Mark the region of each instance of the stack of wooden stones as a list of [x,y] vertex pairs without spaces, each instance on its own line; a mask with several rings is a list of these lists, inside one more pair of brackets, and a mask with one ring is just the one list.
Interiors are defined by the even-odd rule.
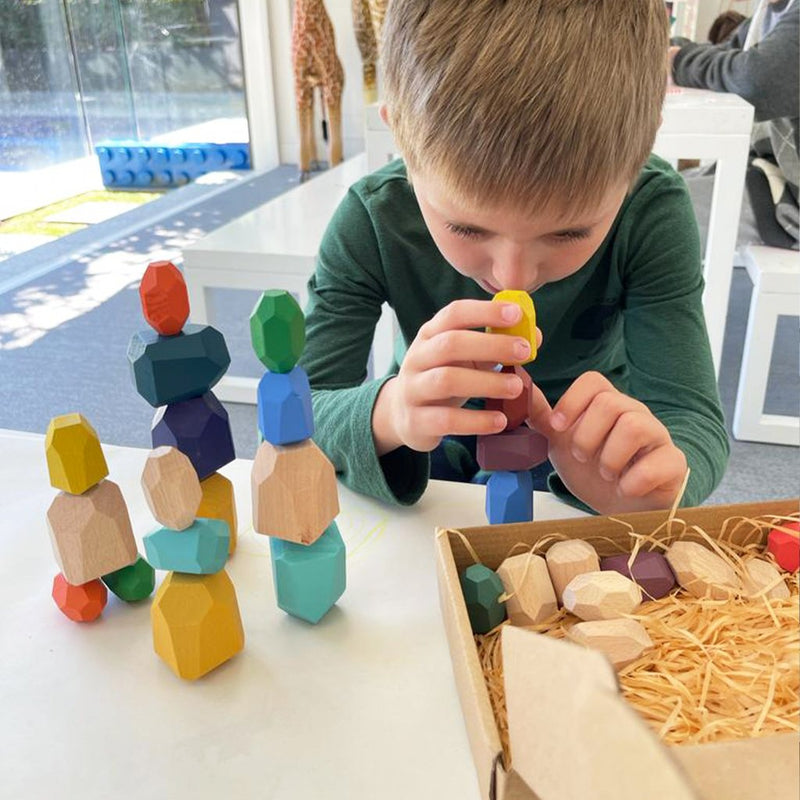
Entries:
[[46,513],[54,554],[61,571],[54,579],[52,595],[58,608],[72,621],[87,622],[99,617],[107,603],[107,587],[123,601],[136,602],[149,596],[154,589],[154,570],[138,553],[125,500],[118,486],[106,478],[109,472],[99,438],[90,423],[80,414],[72,413],[53,418],[48,427],[45,443],[46,457],[51,485],[60,491]]
[[535,311],[530,295],[525,291],[507,290],[496,293],[493,302],[516,303],[522,311],[522,321],[509,328],[488,328],[489,332],[522,337],[530,343],[530,356],[517,362],[502,365],[502,372],[516,375],[522,380],[523,388],[519,396],[509,400],[487,399],[485,406],[487,410],[501,411],[507,418],[507,425],[502,433],[477,436],[477,459],[480,469],[491,472],[486,488],[486,511],[489,524],[496,524],[531,521],[533,517],[533,482],[530,470],[547,460],[548,446],[547,439],[525,424],[528,418],[532,380],[523,365],[534,360],[537,354],[536,324]]
[[339,508],[337,482],[332,464],[312,440],[314,425],[309,382],[306,373],[297,364],[305,343],[305,323],[302,311],[292,295],[285,291],[274,290],[263,293],[250,317],[252,345],[267,370],[259,383],[257,397],[260,441],[252,471],[253,526],[256,532],[269,536],[274,587],[278,606],[289,614],[315,624],[327,613],[343,593],[346,585],[345,546],[335,521]]

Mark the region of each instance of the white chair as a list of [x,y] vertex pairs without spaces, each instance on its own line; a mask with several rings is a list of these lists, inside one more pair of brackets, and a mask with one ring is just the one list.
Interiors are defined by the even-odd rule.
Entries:
[[742,259],[753,285],[742,363],[734,412],[733,432],[736,439],[775,444],[800,445],[800,416],[765,414],[763,412],[776,329],[779,315],[800,316],[800,255],[796,251],[764,246],[750,246],[741,251]]

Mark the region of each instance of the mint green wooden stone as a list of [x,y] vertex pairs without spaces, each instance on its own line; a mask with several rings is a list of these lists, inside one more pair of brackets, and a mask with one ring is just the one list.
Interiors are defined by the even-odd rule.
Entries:
[[504,586],[499,576],[492,570],[482,564],[474,564],[466,569],[462,574],[460,580],[473,633],[478,634],[486,634],[506,619],[506,605],[497,599],[504,593]]
[[150,596],[155,586],[155,572],[153,567],[140,555],[134,563],[103,576],[102,581],[114,595],[126,602],[137,602]]
[[230,535],[228,524],[224,520],[205,518],[197,518],[189,528],[179,531],[167,528],[160,528],[145,536],[143,540],[148,561],[156,569],[193,574],[213,574],[221,570],[227,561]]
[[298,303],[290,293],[284,290],[268,290],[263,293],[250,316],[251,339],[254,351],[261,362],[272,372],[287,373],[295,367],[302,353],[305,342],[305,322],[303,313]]
[[271,557],[274,586],[278,606],[291,615],[315,624],[329,611],[343,593],[346,586],[345,546],[334,520],[317,541],[310,545],[303,545],[270,536]]

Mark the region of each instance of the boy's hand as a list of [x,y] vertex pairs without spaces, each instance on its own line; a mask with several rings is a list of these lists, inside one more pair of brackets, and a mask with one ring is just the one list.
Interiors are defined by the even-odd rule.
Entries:
[[522,381],[517,376],[492,371],[495,364],[524,360],[530,353],[530,345],[522,338],[501,334],[490,334],[483,331],[485,327],[509,327],[520,320],[522,311],[517,304],[475,300],[458,300],[449,304],[422,326],[407,352],[398,375],[383,385],[375,404],[372,421],[373,434],[379,456],[404,445],[421,452],[433,450],[445,435],[493,434],[502,431],[506,424],[506,417],[500,412],[461,408],[470,397],[515,398],[522,392]]
[[672,506],[688,469],[685,454],[673,444],[667,429],[644,404],[618,391],[607,379],[597,372],[588,372],[576,379],[552,410],[540,390],[534,385],[532,394],[530,424],[549,439],[549,457],[564,483],[574,495],[601,514],[668,508]]

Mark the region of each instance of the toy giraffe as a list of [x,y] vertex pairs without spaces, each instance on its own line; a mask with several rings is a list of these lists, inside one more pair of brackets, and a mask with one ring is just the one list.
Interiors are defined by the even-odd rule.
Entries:
[[382,29],[388,3],[388,0],[368,0],[369,9],[376,45],[379,52],[380,46]]
[[324,6],[323,0],[294,0],[292,35],[292,58],[295,81],[295,91],[300,137],[300,164],[301,180],[307,178],[315,155],[314,132],[314,90],[320,87],[327,116],[329,141],[329,163],[331,167],[342,161],[341,102],[344,80],[343,68],[336,52],[333,26]]
[[377,52],[377,45],[368,0],[352,0],[352,13],[354,29],[357,43],[362,58],[363,86],[364,101],[367,106],[378,100],[376,72]]

